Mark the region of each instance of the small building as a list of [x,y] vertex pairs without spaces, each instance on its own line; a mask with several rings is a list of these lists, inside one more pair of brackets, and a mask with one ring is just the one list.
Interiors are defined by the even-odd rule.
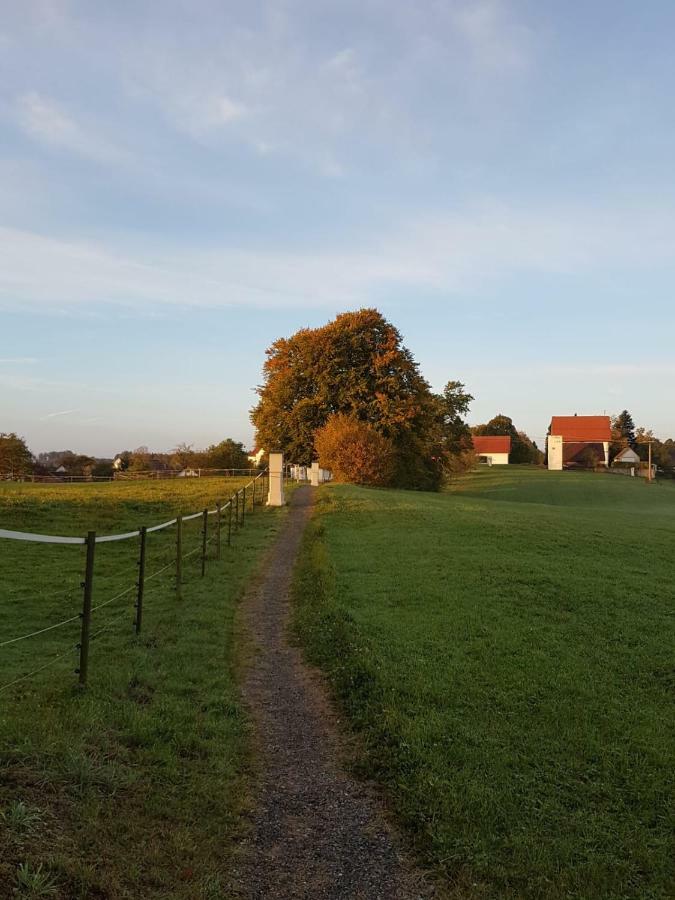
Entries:
[[548,469],[560,471],[564,468],[589,468],[593,463],[609,466],[609,445],[611,438],[611,428],[610,417],[606,415],[594,416],[552,416],[547,442]]
[[624,448],[617,454],[612,462],[612,467],[617,466],[625,466],[637,468],[639,467],[641,462],[640,458],[634,449],[629,446]]
[[265,453],[265,449],[261,448],[252,451],[247,457],[249,462],[255,467],[259,466],[262,459]]
[[63,475],[67,474],[67,470],[63,464],[60,464],[54,471],[56,475]]
[[473,448],[481,464],[492,465],[507,465],[509,462],[509,456],[511,449],[511,436],[504,436],[473,435],[472,440]]

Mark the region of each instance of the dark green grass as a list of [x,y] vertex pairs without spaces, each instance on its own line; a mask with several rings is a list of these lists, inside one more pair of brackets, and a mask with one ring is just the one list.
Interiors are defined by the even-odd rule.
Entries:
[[387,784],[393,807],[426,858],[439,869],[452,894],[473,898],[664,898],[673,896],[672,846],[673,696],[674,679],[675,489],[630,479],[515,468],[478,472],[459,481],[448,494],[433,495],[332,486],[324,489],[318,515],[307,537],[297,579],[297,630],[312,659],[324,666],[363,740],[362,769]]
[[[75,687],[79,622],[0,650],[0,686],[65,652],[65,657],[48,669],[0,694],[0,896],[12,896],[20,863],[53,879],[58,898],[223,897],[229,850],[247,798],[247,724],[239,704],[234,674],[236,658],[236,602],[284,515],[258,507],[227,549],[224,529],[221,561],[215,559],[215,542],[210,543],[206,577],[200,578],[199,553],[184,562],[183,600],[175,600],[173,567],[147,583],[142,635],[133,636],[133,592],[93,613],[92,631],[108,626],[91,642],[89,688],[83,694]],[[105,534],[154,524],[227,498],[242,481],[197,479],[187,482],[68,486],[4,486],[0,493],[0,521],[5,528],[80,536],[92,527]],[[84,547],[28,544],[0,540],[0,641],[69,617],[80,609]],[[94,604],[104,601],[135,582],[137,540],[97,546]],[[175,528],[149,535],[147,575],[174,558]],[[185,525],[184,553],[200,546],[200,520]]]

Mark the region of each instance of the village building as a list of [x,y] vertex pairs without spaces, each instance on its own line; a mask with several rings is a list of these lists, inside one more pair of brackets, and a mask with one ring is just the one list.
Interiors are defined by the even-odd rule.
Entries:
[[509,462],[509,456],[511,449],[511,436],[504,436],[473,435],[472,440],[473,448],[481,464],[492,465],[507,465]]
[[256,467],[259,466],[262,459],[265,453],[264,449],[260,448],[252,451],[247,457],[249,462]]
[[610,417],[606,415],[594,416],[553,416],[551,422],[547,443],[548,470],[560,470],[564,468],[587,467],[593,459],[599,464],[609,467],[609,446],[611,439],[611,428]]

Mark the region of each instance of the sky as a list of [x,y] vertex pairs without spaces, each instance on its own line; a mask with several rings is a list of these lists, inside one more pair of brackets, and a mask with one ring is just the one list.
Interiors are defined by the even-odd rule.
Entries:
[[342,311],[375,305],[397,326],[434,390],[458,378],[474,396],[471,424],[503,412],[541,444],[552,414],[613,414],[625,408],[660,437],[675,436],[675,180],[673,0],[594,0],[566,3],[549,0],[245,0],[118,0],[0,0],[0,430],[23,434],[34,452],[63,448],[105,456],[141,445],[165,451],[184,441],[201,448],[229,436],[252,446],[251,409],[267,346],[301,327],[321,325]]

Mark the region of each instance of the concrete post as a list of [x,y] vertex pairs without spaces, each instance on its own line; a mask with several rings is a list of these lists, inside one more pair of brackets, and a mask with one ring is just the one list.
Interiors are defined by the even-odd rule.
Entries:
[[605,441],[603,442],[604,458],[604,465],[609,468],[609,442]]
[[285,505],[283,474],[283,454],[279,453],[270,453],[269,458],[268,481],[269,485],[267,506],[281,506]]
[[320,473],[319,462],[312,462],[310,473],[310,480],[311,486],[319,486],[320,480]]

